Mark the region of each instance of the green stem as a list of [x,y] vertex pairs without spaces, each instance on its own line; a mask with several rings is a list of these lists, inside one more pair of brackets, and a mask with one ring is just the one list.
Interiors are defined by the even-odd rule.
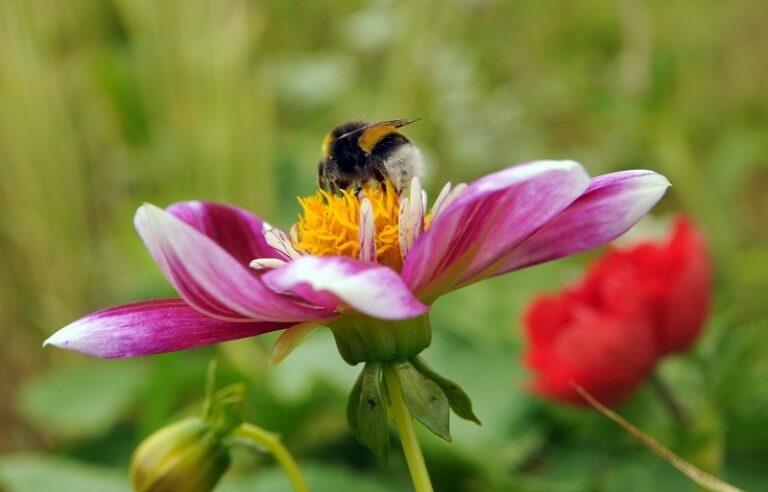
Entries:
[[309,492],[309,488],[304,480],[296,463],[288,450],[275,435],[249,423],[243,423],[232,431],[232,435],[240,439],[268,450],[275,458],[279,462],[296,492]]
[[416,492],[434,492],[423,456],[415,431],[413,423],[413,418],[404,401],[400,382],[396,372],[391,366],[387,365],[384,368],[384,375],[387,385],[393,420],[398,430],[401,442],[414,487]]
[[670,389],[661,379],[657,373],[653,373],[651,377],[651,383],[663,404],[677,424],[681,426],[686,426],[689,420],[687,414],[679,403]]

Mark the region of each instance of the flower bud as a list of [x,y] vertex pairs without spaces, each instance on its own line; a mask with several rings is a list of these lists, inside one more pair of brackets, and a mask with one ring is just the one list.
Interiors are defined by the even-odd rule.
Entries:
[[131,477],[135,492],[211,492],[230,464],[229,452],[222,442],[221,436],[202,418],[190,417],[165,427],[152,434],[142,442],[133,455],[131,466]]

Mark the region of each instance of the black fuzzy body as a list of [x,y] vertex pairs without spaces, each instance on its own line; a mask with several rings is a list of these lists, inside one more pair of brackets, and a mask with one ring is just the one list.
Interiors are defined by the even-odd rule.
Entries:
[[387,166],[388,159],[404,145],[410,145],[410,141],[404,136],[397,132],[390,133],[376,143],[370,153],[366,152],[360,147],[359,138],[362,131],[369,126],[366,122],[356,121],[342,124],[333,129],[330,134],[331,140],[328,149],[328,155],[318,164],[318,183],[321,188],[334,193],[339,190],[361,185],[371,181],[376,181],[382,183],[389,178]]

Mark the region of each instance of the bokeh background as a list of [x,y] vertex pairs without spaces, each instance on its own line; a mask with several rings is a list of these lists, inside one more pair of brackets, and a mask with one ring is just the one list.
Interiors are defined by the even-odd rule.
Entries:
[[[82,315],[113,304],[172,294],[132,228],[132,213],[145,200],[162,206],[177,200],[200,198],[236,203],[283,227],[297,216],[296,196],[312,193],[321,137],[334,125],[347,119],[423,118],[406,132],[424,150],[430,169],[426,185],[433,195],[445,181],[467,181],[514,163],[537,158],[575,158],[595,174],[629,168],[651,168],[666,174],[674,186],[639,232],[656,228],[679,209],[691,215],[708,234],[716,269],[716,303],[705,334],[692,352],[665,361],[659,370],[694,418],[689,430],[676,427],[650,388],[644,388],[620,412],[689,460],[747,489],[768,486],[768,226],[768,5],[762,0],[725,2],[686,0],[347,1],[143,0],[1,0],[0,5],[0,491],[128,491],[127,468],[132,448],[152,430],[199,408],[208,359],[220,358],[222,380],[248,382],[247,419],[283,434],[317,490],[399,491],[411,487],[398,450],[390,467],[382,467],[353,440],[344,420],[345,397],[358,370],[342,363],[328,332],[320,333],[275,369],[267,365],[271,336],[180,353],[121,361],[100,361],[40,345],[49,334]],[[581,273],[590,253],[478,284],[440,300],[434,307],[435,344],[424,354],[431,364],[463,385],[474,400],[482,428],[453,419],[452,445],[423,432],[422,439],[436,489],[443,491],[596,491],[695,490],[687,480],[602,416],[545,402],[525,392],[520,314],[535,292],[554,290]],[[241,455],[219,490],[289,490],[270,459]]]

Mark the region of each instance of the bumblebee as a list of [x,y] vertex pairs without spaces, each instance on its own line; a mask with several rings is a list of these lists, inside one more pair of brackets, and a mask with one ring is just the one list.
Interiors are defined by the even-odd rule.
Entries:
[[400,133],[398,129],[415,121],[407,119],[398,119],[371,124],[360,121],[347,122],[335,127],[325,138],[322,145],[323,158],[318,165],[318,186],[322,189],[334,193],[342,189],[361,186],[371,181],[382,183],[388,180],[393,184],[398,192],[408,185],[413,178],[422,175],[424,170],[423,160],[420,152],[410,140]]

